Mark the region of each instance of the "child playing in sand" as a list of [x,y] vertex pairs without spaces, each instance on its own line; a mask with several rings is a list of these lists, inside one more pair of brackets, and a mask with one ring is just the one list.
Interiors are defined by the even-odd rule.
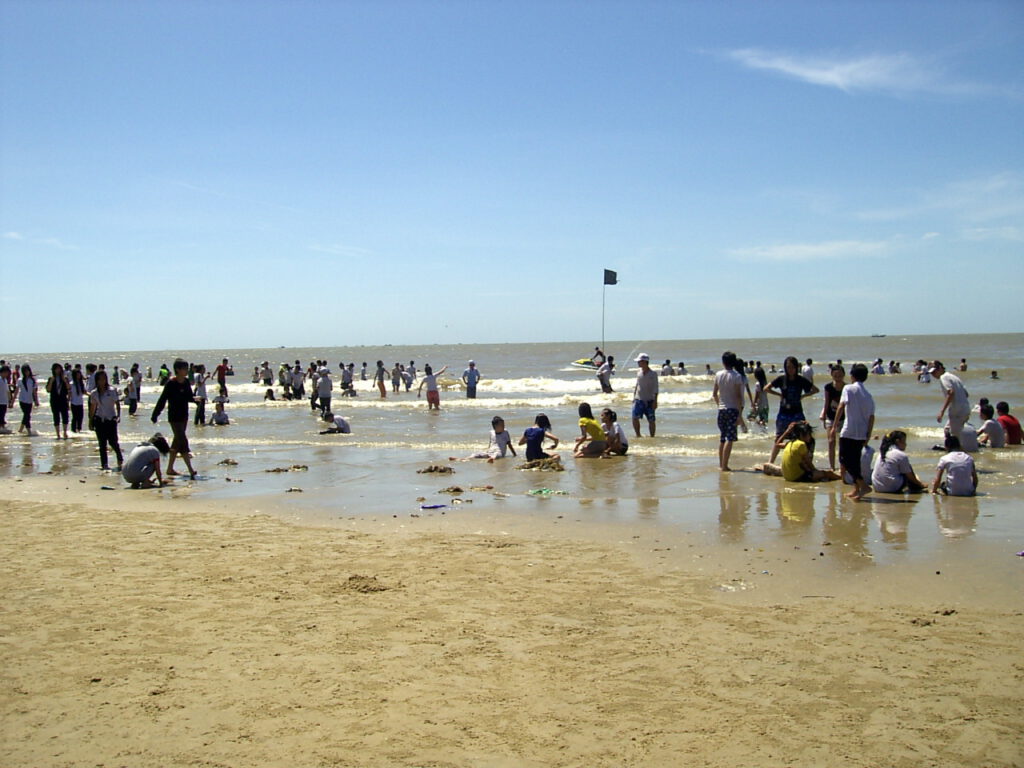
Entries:
[[[496,459],[504,457],[508,450],[513,456],[517,455],[512,444],[512,438],[505,428],[505,423],[502,417],[496,416],[492,420],[492,427],[487,448],[485,451],[472,454],[463,460],[486,459],[488,463],[493,463]],[[458,457],[450,457],[449,461],[458,461]]]
[[349,422],[342,416],[333,414],[333,412],[328,411],[323,414],[322,419],[332,426],[327,429],[320,431],[320,434],[351,434],[351,428]]

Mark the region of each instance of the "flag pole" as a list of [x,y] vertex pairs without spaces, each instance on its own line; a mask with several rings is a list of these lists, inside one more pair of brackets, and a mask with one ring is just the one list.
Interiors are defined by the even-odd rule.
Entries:
[[605,283],[602,288],[602,327],[601,348],[601,352],[604,353],[605,347],[605,301],[607,285]]

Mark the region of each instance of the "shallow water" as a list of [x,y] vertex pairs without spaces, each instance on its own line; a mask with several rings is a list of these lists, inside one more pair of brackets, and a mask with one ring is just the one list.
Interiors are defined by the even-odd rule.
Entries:
[[[836,538],[854,561],[877,562],[936,551],[955,539],[980,535],[1024,549],[1024,517],[1014,512],[1024,500],[1024,455],[1019,448],[977,454],[982,495],[975,499],[886,498],[870,505],[842,502],[843,488],[835,484],[796,487],[749,472],[722,476],[717,470],[717,433],[710,378],[702,374],[706,362],[716,370],[722,349],[781,368],[783,356],[812,357],[822,387],[830,360],[901,360],[903,376],[871,376],[867,384],[877,403],[876,433],[899,427],[909,432],[909,454],[920,477],[930,479],[939,454],[930,449],[943,433],[935,417],[942,402],[937,383],[919,384],[910,370],[915,359],[941,357],[950,368],[964,356],[971,367],[962,376],[974,402],[981,396],[1024,410],[1024,334],[986,336],[786,339],[622,342],[608,345],[608,353],[628,360],[643,350],[656,362],[685,360],[690,374],[662,379],[657,438],[632,439],[628,458],[579,462],[570,459],[579,402],[615,409],[628,434],[634,372],[628,369],[615,378],[615,394],[601,394],[593,374],[568,365],[594,345],[561,343],[512,345],[264,350],[119,352],[16,356],[15,362],[30,362],[42,380],[52,361],[104,362],[108,369],[137,362],[154,370],[178,356],[212,367],[226,354],[237,372],[229,381],[230,427],[189,427],[196,467],[206,479],[192,484],[192,493],[207,499],[250,498],[261,510],[300,520],[320,520],[380,514],[441,514],[418,509],[421,504],[446,503],[446,515],[464,515],[486,510],[521,515],[583,516],[584,521],[666,525],[705,531],[718,540],[735,543],[794,539],[809,547]],[[258,363],[326,358],[335,372],[339,361],[374,364],[378,360],[451,366],[445,377],[456,381],[472,356],[484,375],[477,400],[467,400],[458,388],[442,393],[442,411],[429,413],[414,389],[380,399],[368,382],[357,381],[358,398],[333,398],[334,409],[352,422],[353,435],[318,435],[324,424],[313,415],[308,402],[263,402],[264,388],[247,377]],[[485,447],[492,415],[502,415],[515,439],[541,410],[550,416],[567,471],[560,473],[520,472],[514,457],[489,465],[480,461],[455,464],[456,475],[420,475],[417,470]],[[98,461],[91,433],[66,442],[54,440],[45,402],[34,421],[39,437],[3,436],[0,440],[0,475],[95,473]],[[155,382],[146,382],[139,416],[122,418],[121,441],[127,449],[156,431],[148,417],[157,395]],[[755,429],[737,442],[731,464],[739,469],[767,459],[772,435]],[[493,487],[494,492],[477,491],[462,495],[472,501],[459,505],[438,490],[452,485]],[[816,464],[828,464],[820,428]],[[821,404],[819,395],[805,407],[814,422]],[[272,473],[265,470],[304,464],[308,470]],[[541,487],[561,493],[548,496],[527,495]]]

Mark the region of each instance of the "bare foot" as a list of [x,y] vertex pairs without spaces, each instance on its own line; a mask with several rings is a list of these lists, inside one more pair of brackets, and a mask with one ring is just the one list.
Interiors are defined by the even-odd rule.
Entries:
[[172,469],[168,469],[166,473],[169,476],[178,476],[181,474],[177,471]]

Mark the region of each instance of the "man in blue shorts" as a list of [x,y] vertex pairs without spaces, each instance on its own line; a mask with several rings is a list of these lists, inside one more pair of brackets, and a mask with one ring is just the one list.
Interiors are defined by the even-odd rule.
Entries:
[[632,421],[636,438],[640,438],[640,417],[647,418],[650,436],[654,438],[656,431],[656,414],[659,386],[658,374],[649,368],[649,355],[642,353],[635,360],[641,368],[638,372],[634,392],[634,401],[632,411]]
[[722,356],[723,369],[716,374],[713,392],[713,396],[718,408],[718,425],[720,432],[719,459],[721,472],[731,471],[729,461],[734,442],[738,439],[737,424],[743,404],[743,393],[744,385],[743,376],[736,370],[737,360],[736,355],[730,351],[725,351]]

